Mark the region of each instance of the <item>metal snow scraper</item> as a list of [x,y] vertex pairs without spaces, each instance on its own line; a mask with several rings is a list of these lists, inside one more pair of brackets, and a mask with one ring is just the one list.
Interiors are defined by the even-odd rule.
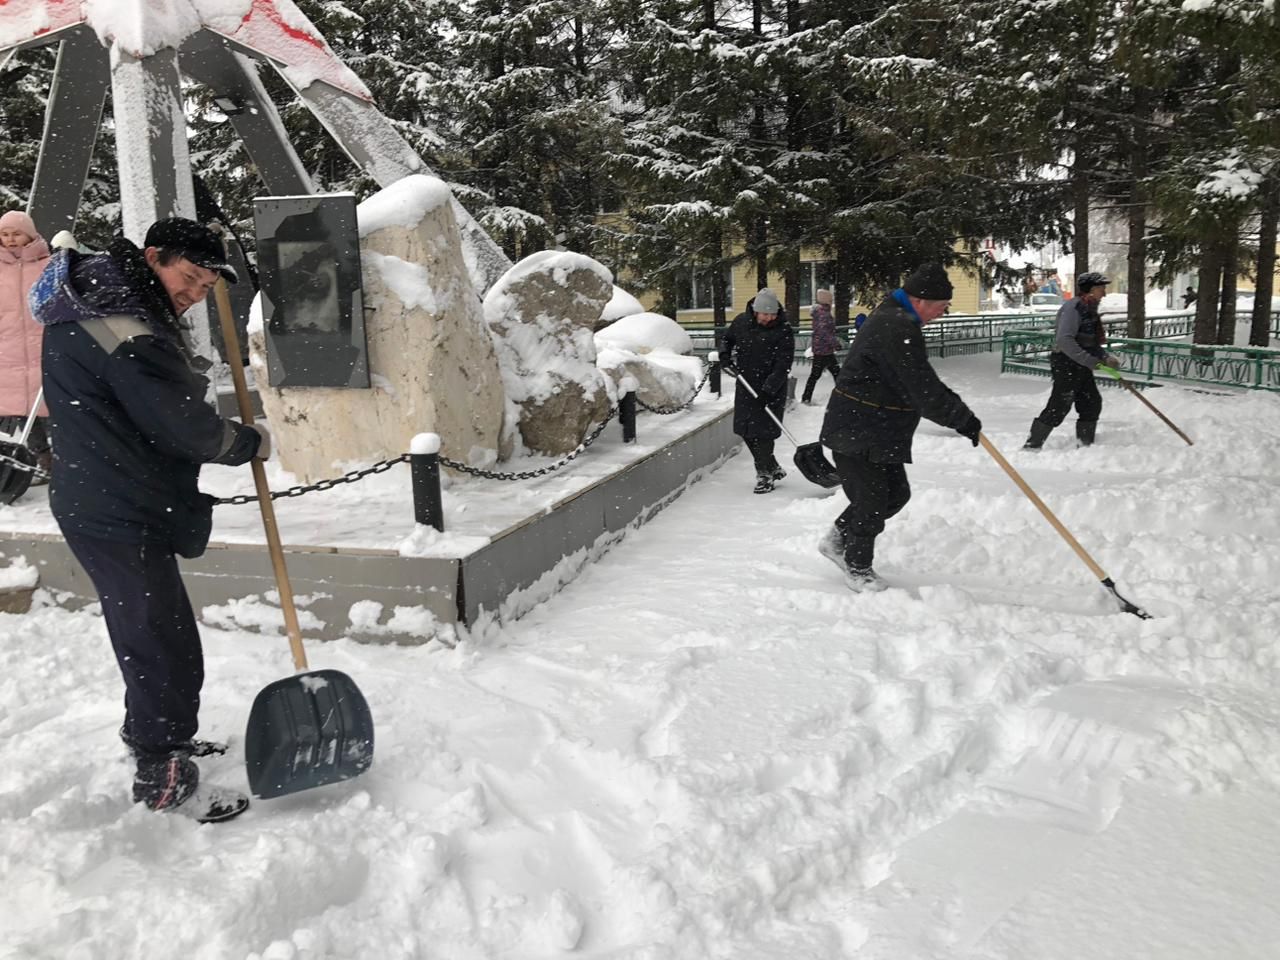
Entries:
[[[246,765],[251,794],[265,799],[354,778],[367,770],[373,761],[374,727],[367,700],[351,678],[336,670],[309,670],[263,463],[255,458],[252,467],[265,532],[297,675],[274,681],[257,694],[246,727]],[[236,358],[241,354],[225,280],[218,279],[215,295],[228,357]],[[251,425],[253,417],[243,371],[240,363],[230,364],[242,421]]]
[[[800,444],[766,404],[765,411],[795,447],[794,463],[804,477],[811,482],[825,488],[832,488],[840,485],[841,481],[838,473],[833,465],[827,460],[819,442]],[[747,379],[735,370],[731,372],[736,380],[743,385],[754,398],[759,399],[759,395]]]
[[1031,488],[1021,476],[984,434],[979,433],[979,440],[984,448],[1049,522],[1118,602],[1123,612],[1129,613],[1144,619],[1151,619],[1151,614],[1129,601],[1119,594],[1112,579],[1101,568]]

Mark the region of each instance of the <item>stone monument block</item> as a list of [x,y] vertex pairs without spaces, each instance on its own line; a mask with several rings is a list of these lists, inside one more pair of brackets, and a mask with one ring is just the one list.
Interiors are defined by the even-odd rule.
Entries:
[[305,483],[342,474],[352,463],[382,460],[408,451],[411,438],[422,431],[440,434],[444,457],[483,466],[498,460],[505,403],[497,355],[463,257],[463,247],[448,188],[438,179],[419,175],[403,178],[359,205],[358,211],[371,390],[318,387],[273,388],[266,386],[265,342],[260,315],[250,325],[251,360],[262,402],[282,465]]
[[484,299],[484,314],[495,339],[508,401],[508,431],[514,426],[525,446],[532,452],[558,457],[575,449],[591,429],[608,415],[611,404],[609,387],[597,366],[593,330],[614,293],[611,272],[591,258],[569,252],[543,251],[521,260],[496,282]]

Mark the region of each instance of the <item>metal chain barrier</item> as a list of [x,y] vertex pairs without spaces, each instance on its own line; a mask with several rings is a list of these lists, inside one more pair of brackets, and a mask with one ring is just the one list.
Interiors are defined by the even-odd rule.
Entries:
[[[562,467],[575,459],[598,438],[608,424],[617,415],[617,407],[612,407],[606,417],[580,445],[558,462],[535,470],[516,473],[499,473],[478,468],[441,456],[440,463],[459,472],[488,479],[507,480],[524,480],[546,475]],[[328,490],[342,484],[353,483],[371,475],[385,472],[394,466],[410,459],[409,453],[398,456],[346,474],[338,478],[322,480],[308,485],[297,485],[282,491],[271,491],[271,500],[298,497],[311,492]],[[241,505],[257,502],[257,495],[245,494],[224,498],[214,498],[214,505]]]
[[704,365],[703,376],[693,390],[692,395],[680,405],[671,407],[659,407],[651,406],[642,401],[637,393],[636,400],[637,404],[646,411],[661,415],[670,415],[681,412],[689,408],[700,393],[710,375],[711,365]]
[[[275,500],[283,498],[298,497],[310,492],[327,490],[343,484],[352,483],[374,474],[386,472],[394,466],[409,459],[409,454],[403,454],[397,457],[377,463],[369,467],[350,472],[338,478],[322,480],[310,485],[297,485],[282,491],[271,491],[271,500]],[[257,495],[247,494],[224,498],[214,498],[214,505],[239,505],[258,502]]]
[[580,445],[558,462],[535,470],[516,473],[500,473],[477,468],[440,456],[440,463],[459,472],[488,479],[503,480],[519,480],[530,479],[546,475],[564,466],[575,459],[593,443],[618,413],[617,406],[611,408],[606,417],[589,436],[582,441]]

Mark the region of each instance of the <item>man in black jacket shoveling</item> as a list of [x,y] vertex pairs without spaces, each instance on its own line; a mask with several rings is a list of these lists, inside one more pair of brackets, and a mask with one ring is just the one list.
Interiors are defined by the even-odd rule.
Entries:
[[235,791],[202,784],[193,757],[223,751],[225,746],[195,739],[204,666],[200,636],[175,557],[198,557],[208,544],[213,499],[197,490],[201,463],[242,464],[270,453],[266,431],[221,418],[205,401],[208,382],[191,368],[179,325],[181,315],[205,298],[220,276],[235,280],[218,236],[194,221],[170,217],[149,228],[143,249],[118,236],[104,255],[84,256],[67,249],[54,257],[30,294],[33,315],[44,325],[43,383],[55,449],[49,504],[68,545],[94,585],[125,686],[125,719],[120,734],[136,760],[133,799],[156,811],[177,810],[204,822],[229,819],[246,809],[249,799]]
[[904,508],[911,496],[905,465],[911,462],[911,441],[922,416],[959,432],[977,446],[981,423],[964,402],[939,379],[928,360],[922,327],[941,316],[949,306],[953,288],[941,264],[927,264],[914,271],[904,284],[873,310],[858,331],[840,372],[828,404],[820,441],[831,449],[849,504],[819,544],[819,551],[844,571],[848,585],[855,590],[882,590],[887,586],[872,568],[876,538],[883,530],[886,521]]
[[793,358],[795,342],[794,332],[776,295],[768,287],[758,291],[725,332],[719,348],[722,366],[744,379],[756,394],[739,386],[734,395],[734,433],[742,437],[753,457],[756,473],[754,493],[763,494],[773,490],[775,482],[787,476],[774,454],[774,442],[782,433],[781,422],[784,415],[789,374]]

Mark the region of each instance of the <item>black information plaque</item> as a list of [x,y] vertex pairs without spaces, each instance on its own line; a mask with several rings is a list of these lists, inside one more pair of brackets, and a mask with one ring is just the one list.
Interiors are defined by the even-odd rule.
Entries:
[[368,388],[370,384],[362,295],[362,283],[355,196],[351,193],[255,198],[254,209],[270,387],[314,386]]

